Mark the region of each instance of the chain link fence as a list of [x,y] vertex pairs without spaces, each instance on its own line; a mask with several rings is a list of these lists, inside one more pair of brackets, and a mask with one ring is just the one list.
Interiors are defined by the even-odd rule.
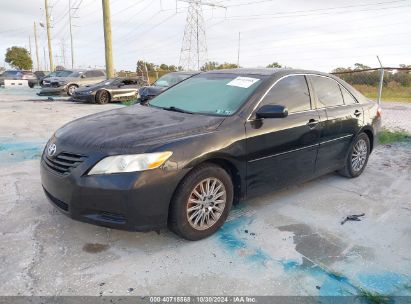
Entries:
[[380,86],[381,88],[381,101],[392,101],[411,102],[411,68],[399,68],[385,67],[383,68],[377,68],[358,70],[354,70],[342,69],[334,71],[332,74],[342,79],[353,86],[364,95],[370,99],[378,101]]

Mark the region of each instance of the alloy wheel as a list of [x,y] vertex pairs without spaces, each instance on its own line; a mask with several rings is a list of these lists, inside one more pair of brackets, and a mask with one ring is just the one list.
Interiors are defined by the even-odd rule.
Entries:
[[205,230],[211,227],[216,223],[223,213],[225,208],[227,196],[226,189],[223,183],[218,178],[206,178],[196,185],[190,195],[187,202],[187,219],[193,229],[200,230]]
[[366,141],[363,139],[359,139],[354,146],[351,158],[351,163],[353,171],[357,172],[361,170],[363,168],[368,156],[368,150]]

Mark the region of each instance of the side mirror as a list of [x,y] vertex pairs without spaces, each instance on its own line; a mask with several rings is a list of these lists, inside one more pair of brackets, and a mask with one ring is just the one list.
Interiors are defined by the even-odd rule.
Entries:
[[288,116],[288,110],[285,106],[281,105],[265,105],[258,109],[256,113],[256,117],[259,118],[283,118]]
[[81,77],[82,78],[86,78],[85,74],[81,74],[80,78]]

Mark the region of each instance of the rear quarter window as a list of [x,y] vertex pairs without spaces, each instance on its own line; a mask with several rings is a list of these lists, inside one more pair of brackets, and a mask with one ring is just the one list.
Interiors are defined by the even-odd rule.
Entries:
[[343,96],[344,102],[347,105],[354,104],[358,103],[356,99],[349,93],[347,89],[340,85],[340,88]]
[[318,106],[319,108],[326,107],[330,107],[337,106],[345,104],[344,103],[340,88],[338,83],[334,80],[330,78],[321,76],[310,76],[310,79],[319,102]]

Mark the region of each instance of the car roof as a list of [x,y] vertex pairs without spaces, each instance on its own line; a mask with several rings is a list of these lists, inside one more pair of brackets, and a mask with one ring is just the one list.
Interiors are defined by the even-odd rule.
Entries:
[[330,76],[330,74],[325,73],[317,71],[299,69],[283,68],[237,68],[233,69],[229,69],[213,70],[204,72],[209,74],[214,73],[234,74],[241,75],[260,75],[273,76],[277,74],[285,75],[290,74],[314,74]]
[[171,74],[176,75],[193,75],[201,73],[198,71],[178,71],[176,72],[171,72],[163,75]]

